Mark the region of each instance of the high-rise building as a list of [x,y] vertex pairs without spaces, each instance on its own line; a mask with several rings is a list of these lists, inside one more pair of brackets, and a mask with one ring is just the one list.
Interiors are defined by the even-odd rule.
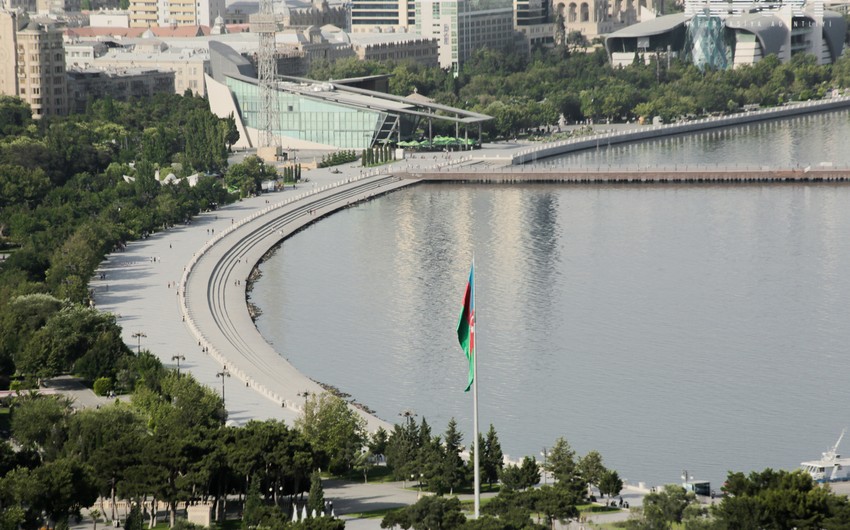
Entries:
[[437,38],[439,47],[439,63],[442,68],[451,68],[457,71],[459,67],[476,49],[485,48],[508,50],[516,43],[514,31],[514,11],[513,0],[416,0],[415,24],[416,32],[425,37]]
[[353,0],[350,5],[351,11],[351,32],[390,31],[405,30],[412,27],[414,19],[415,0]]
[[68,112],[67,87],[62,31],[51,22],[31,20],[25,13],[10,11],[0,11],[0,90],[3,94],[17,96],[21,98],[31,106],[34,119],[52,115],[64,115]]
[[194,25],[213,26],[216,17],[225,13],[225,0],[130,0],[129,8],[130,20],[130,27],[177,26],[189,26]]
[[550,0],[514,0],[514,26],[517,31],[523,34],[530,47],[551,47],[554,43],[554,27],[552,13],[552,5]]

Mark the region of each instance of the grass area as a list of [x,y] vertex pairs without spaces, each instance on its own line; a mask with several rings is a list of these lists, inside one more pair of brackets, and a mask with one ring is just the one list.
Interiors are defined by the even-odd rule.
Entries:
[[577,508],[580,513],[598,513],[617,512],[621,510],[621,508],[601,505],[595,504],[578,505]]
[[377,510],[364,512],[352,513],[345,514],[347,518],[350,517],[366,519],[382,519],[388,514],[403,509],[403,506],[398,508],[388,508]]
[[[368,483],[386,483],[395,481],[392,477],[390,469],[386,466],[380,465],[382,466],[376,466],[371,468],[368,473]],[[353,471],[344,476],[336,477],[355,482],[362,483],[364,479],[362,471]],[[329,475],[328,478],[332,478]]]

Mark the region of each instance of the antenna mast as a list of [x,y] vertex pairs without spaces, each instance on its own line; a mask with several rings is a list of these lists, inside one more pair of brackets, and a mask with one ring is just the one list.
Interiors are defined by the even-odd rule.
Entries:
[[260,105],[260,113],[258,122],[259,136],[259,147],[279,147],[278,140],[274,132],[279,126],[279,120],[277,91],[275,86],[276,70],[276,62],[275,58],[276,46],[275,35],[278,29],[278,23],[274,11],[272,0],[260,0],[259,13],[250,17],[251,31],[258,34],[259,38],[258,59],[258,82]]

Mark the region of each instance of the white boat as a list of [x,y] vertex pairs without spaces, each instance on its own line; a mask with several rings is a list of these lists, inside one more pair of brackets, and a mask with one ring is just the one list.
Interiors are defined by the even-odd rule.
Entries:
[[835,445],[829,450],[823,453],[821,459],[816,461],[801,462],[801,468],[812,476],[815,481],[820,483],[842,481],[846,481],[850,480],[850,458],[842,458],[838,452],[838,447],[847,429],[844,429]]

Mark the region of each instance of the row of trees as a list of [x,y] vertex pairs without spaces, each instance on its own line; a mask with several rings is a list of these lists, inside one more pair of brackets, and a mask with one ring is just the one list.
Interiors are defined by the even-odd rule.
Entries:
[[[567,121],[629,120],[642,116],[660,116],[667,122],[686,116],[735,111],[746,105],[770,106],[793,100],[804,100],[823,97],[830,88],[850,88],[850,56],[845,56],[832,65],[818,65],[815,56],[799,54],[783,65],[775,56],[769,56],[754,65],[719,71],[701,71],[692,64],[675,59],[668,68],[666,62],[650,57],[647,65],[642,59],[625,68],[611,68],[605,51],[600,49],[587,54],[558,47],[555,51],[536,51],[529,60],[518,54],[480,49],[462,67],[458,79],[450,72],[411,63],[386,63],[351,61],[315,64],[309,75],[317,79],[339,78],[380,73],[392,73],[389,90],[394,94],[407,96],[416,89],[439,103],[460,107],[493,116],[494,120],[484,123],[484,131],[490,138],[511,137],[524,131],[555,127],[562,115]],[[451,126],[434,122],[437,134],[453,134]]]
[[363,150],[362,155],[362,165],[366,167],[383,164],[390,161],[395,160],[395,153],[392,147],[388,144],[384,144],[379,146],[374,146],[370,148]]
[[[694,494],[677,485],[669,485],[644,497],[642,507],[632,509],[632,516],[619,527],[634,530],[663,530],[675,528],[694,530],[765,529],[788,530],[805,528],[830,529],[847,528],[850,523],[850,503],[848,499],[814,483],[810,476],[801,471],[790,472],[768,470],[752,473],[748,477],[741,473],[730,473],[725,490],[727,494],[719,503],[709,507],[699,503]],[[464,516],[460,502],[456,498],[426,497],[414,505],[389,514],[382,520],[381,527],[421,530],[455,530],[538,529],[552,528],[555,521],[564,521],[578,516],[575,503],[582,501],[564,494],[557,484],[519,493],[504,491],[483,507],[483,515],[477,520],[469,520]]]
[[[53,396],[27,395],[14,400],[11,418],[11,437],[18,449],[5,440],[0,445],[0,528],[34,528],[41,525],[43,513],[57,526],[64,526],[72,515],[101,499],[100,511],[109,519],[117,519],[114,500],[123,499],[141,504],[165,502],[174,526],[178,502],[210,501],[220,518],[233,495],[243,496],[253,489],[262,493],[263,501],[270,505],[292,504],[296,496],[312,490],[311,510],[322,506],[318,469],[330,469],[343,472],[351,468],[364,436],[362,418],[352,411],[342,399],[326,394],[310,397],[304,414],[293,429],[278,421],[253,421],[242,427],[225,427],[226,412],[221,399],[214,391],[197,383],[191,376],[164,369],[153,355],[143,350],[138,357],[139,375],[130,401],[74,413],[67,399]],[[104,499],[113,500],[111,510],[103,506]]]
[[316,166],[320,168],[329,167],[354,162],[357,158],[357,154],[351,150],[346,150],[342,151],[337,151],[327,155],[323,155],[321,160]]
[[[14,374],[34,380],[72,371],[90,381],[106,376],[120,388],[132,388],[132,365],[114,317],[92,309],[88,282],[107,253],[122,249],[126,242],[183,222],[200,212],[234,200],[215,176],[201,176],[193,187],[184,179],[164,186],[157,178],[157,171],[183,177],[192,173],[213,174],[226,168],[228,146],[238,138],[233,120],[214,117],[203,98],[161,94],[145,100],[123,103],[105,99],[92,103],[84,114],[33,121],[29,107],[17,98],[0,95],[0,252],[7,254],[0,264],[0,386],[5,385]],[[246,191],[258,192],[260,179],[277,173],[254,159],[230,167],[227,179],[243,184]]]

